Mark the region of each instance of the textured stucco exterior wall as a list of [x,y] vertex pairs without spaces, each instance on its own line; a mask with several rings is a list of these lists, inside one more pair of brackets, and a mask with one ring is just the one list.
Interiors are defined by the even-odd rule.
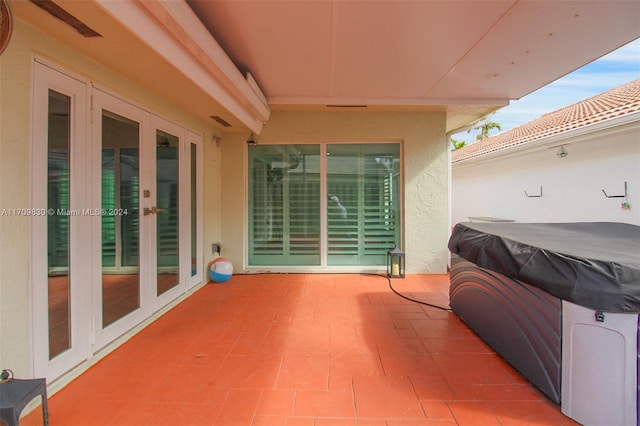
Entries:
[[[403,171],[404,224],[403,235],[408,273],[446,273],[448,258],[446,244],[449,233],[448,184],[448,147],[445,135],[445,125],[446,117],[444,113],[395,112],[308,112],[274,111],[258,139],[260,144],[340,142],[368,142],[379,141],[400,142],[402,147]],[[247,239],[245,225],[248,208],[246,194],[247,148],[246,135],[231,137],[223,141],[223,231],[225,256],[231,259],[238,270],[241,265],[246,266],[246,245]]]
[[223,133],[221,144],[222,161],[221,170],[221,179],[222,203],[218,206],[220,210],[222,227],[221,232],[222,256],[230,259],[234,267],[234,272],[241,272],[243,268],[245,242],[247,241],[245,225],[247,204],[246,199],[246,161],[245,152],[249,133]]
[[[549,144],[512,154],[507,154],[483,161],[470,161],[463,164],[454,164],[452,168],[452,223],[468,221],[470,216],[486,216],[510,219],[520,222],[544,222],[611,221],[640,225],[640,114],[634,122],[555,140]],[[605,198],[603,189],[610,195],[624,194],[624,181],[628,182],[628,194],[627,201],[632,208],[628,210],[621,208],[622,198]],[[556,154],[563,143],[568,153],[568,157],[560,158]],[[526,197],[524,190],[530,195],[539,195],[542,186],[542,197]]]
[[[29,206],[29,196],[30,168],[29,161],[31,62],[31,54],[25,46],[18,21],[10,43],[0,59],[0,209],[17,208],[25,208]],[[31,373],[30,355],[30,334],[29,321],[30,317],[29,262],[29,222],[25,217],[15,216],[0,216],[0,365],[13,370],[17,377]]]

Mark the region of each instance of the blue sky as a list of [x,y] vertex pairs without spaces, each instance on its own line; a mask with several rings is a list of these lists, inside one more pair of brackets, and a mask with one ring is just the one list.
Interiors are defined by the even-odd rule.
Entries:
[[[491,116],[491,120],[500,124],[503,132],[531,121],[547,113],[586,99],[633,80],[640,78],[640,38],[563,77],[543,87],[499,110]],[[474,143],[477,132],[472,131],[469,135],[465,132],[452,135],[455,140],[464,140],[467,144]],[[492,136],[501,132],[494,130]]]

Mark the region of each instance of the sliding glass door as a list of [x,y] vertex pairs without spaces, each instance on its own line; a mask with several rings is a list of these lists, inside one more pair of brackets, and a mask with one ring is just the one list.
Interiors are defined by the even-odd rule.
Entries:
[[249,266],[361,267],[386,265],[386,252],[400,243],[400,146],[396,143],[363,144],[258,145],[249,148]]

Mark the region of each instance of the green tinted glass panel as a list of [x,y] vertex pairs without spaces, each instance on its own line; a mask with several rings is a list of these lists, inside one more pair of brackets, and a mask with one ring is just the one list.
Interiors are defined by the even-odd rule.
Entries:
[[399,183],[399,144],[329,144],[327,148],[326,180],[327,184],[327,264],[331,266],[344,265],[354,266],[371,265],[381,266],[386,265],[386,252],[396,245],[400,246]]
[[[110,209],[116,208],[116,175],[115,162],[116,149],[102,149],[102,204],[103,208]],[[116,228],[116,219],[115,215],[102,215],[102,263],[103,267],[116,267],[117,259],[116,246],[118,239]]]
[[122,239],[121,252],[121,262],[122,266],[133,267],[138,267],[139,261],[139,235],[140,231],[139,222],[139,196],[140,192],[139,175],[139,159],[138,148],[121,148],[119,151],[119,168],[120,172],[119,193],[119,206],[124,213],[115,218],[120,222],[120,234]]
[[320,188],[319,145],[270,145],[268,146],[252,146],[249,151],[249,265],[320,265]]

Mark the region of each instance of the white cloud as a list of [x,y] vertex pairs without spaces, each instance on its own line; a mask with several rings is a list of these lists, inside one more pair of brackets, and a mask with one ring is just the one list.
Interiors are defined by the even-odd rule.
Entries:
[[608,54],[599,59],[599,61],[608,62],[617,62],[624,63],[635,64],[636,67],[640,67],[640,61],[639,63],[640,53],[640,39],[635,39],[637,40],[631,42]]

